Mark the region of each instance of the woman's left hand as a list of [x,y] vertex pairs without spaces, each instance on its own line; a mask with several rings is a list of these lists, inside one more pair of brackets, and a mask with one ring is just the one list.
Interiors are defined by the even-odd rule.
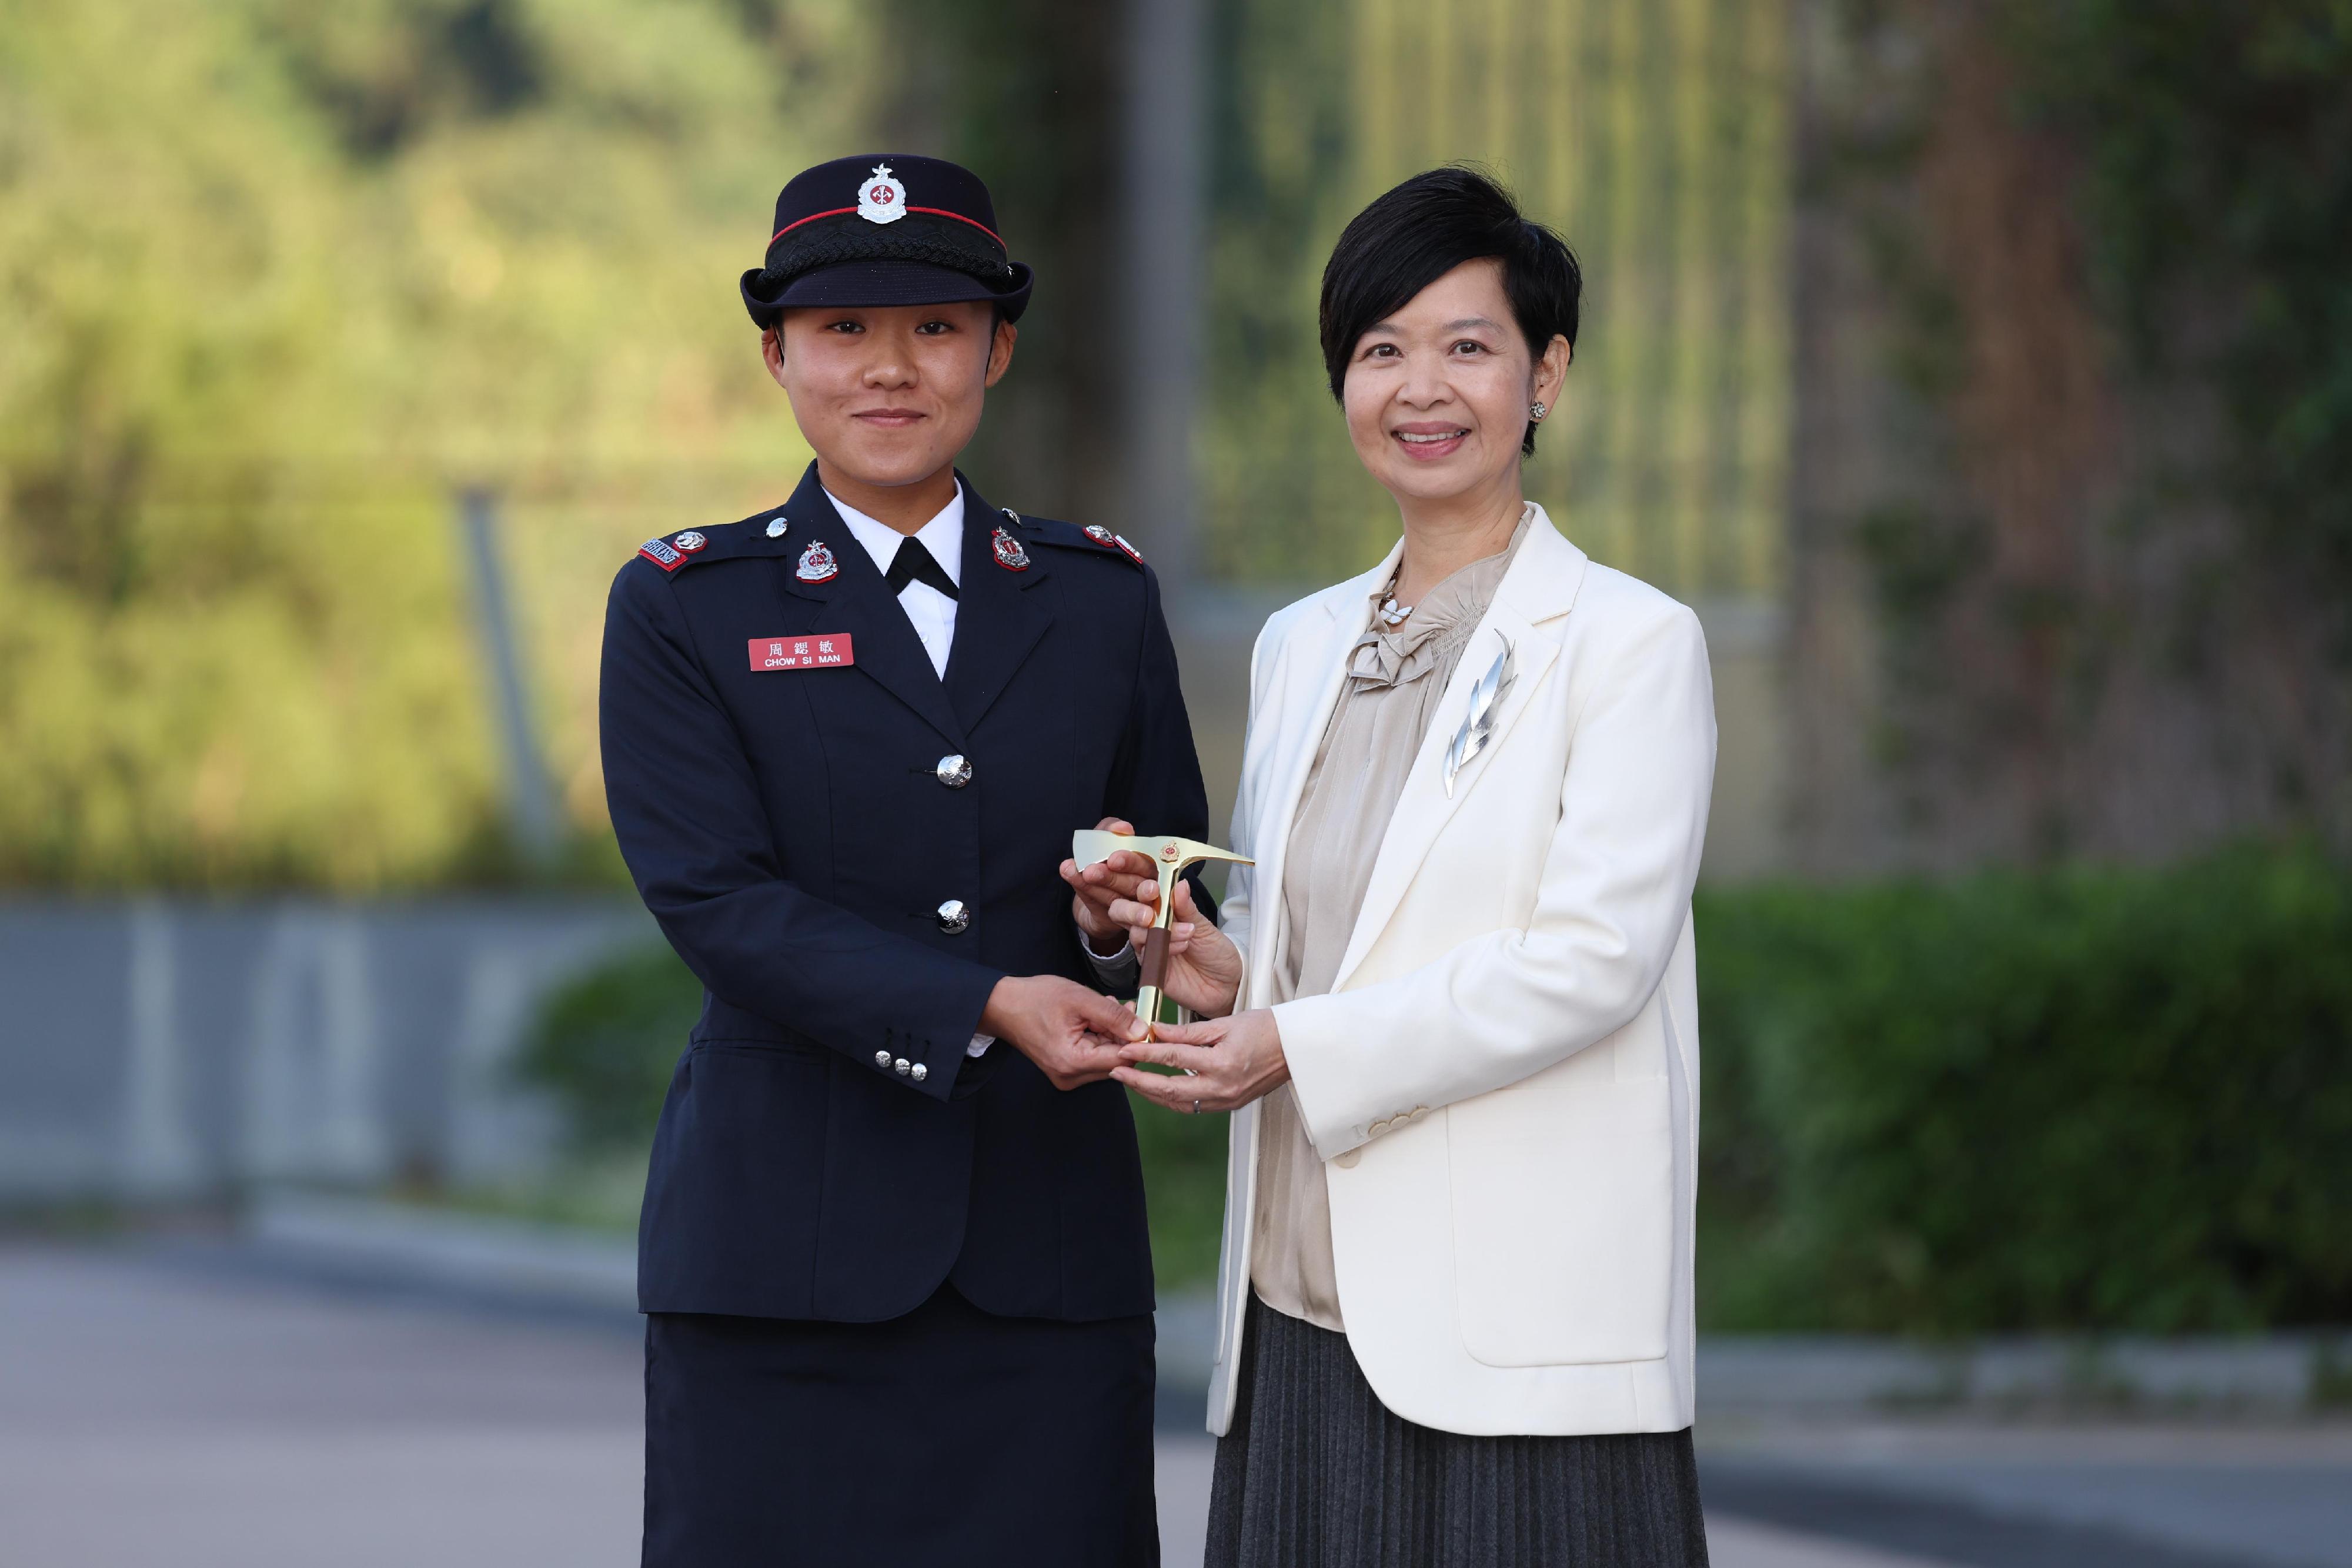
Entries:
[[[1287,1082],[1290,1076],[1273,1011],[1261,1009],[1182,1026],[1158,1025],[1152,1040],[1129,1042],[1120,1052],[1128,1065],[1114,1070],[1111,1076],[1150,1101],[1181,1113],[1235,1111]],[[1143,1062],[1175,1069],[1192,1075],[1169,1076],[1142,1071]]]

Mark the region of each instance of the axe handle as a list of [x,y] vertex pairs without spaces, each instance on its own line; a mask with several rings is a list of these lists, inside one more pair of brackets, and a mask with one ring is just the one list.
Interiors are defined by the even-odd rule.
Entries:
[[1149,931],[1140,957],[1139,985],[1157,993],[1164,983],[1169,955],[1170,933],[1165,927],[1154,926]]

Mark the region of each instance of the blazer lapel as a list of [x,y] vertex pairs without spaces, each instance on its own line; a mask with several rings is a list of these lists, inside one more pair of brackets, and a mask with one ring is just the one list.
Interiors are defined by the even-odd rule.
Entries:
[[[1438,836],[1475,789],[1478,776],[1491,767],[1560,653],[1559,634],[1545,625],[1570,612],[1587,564],[1583,553],[1558,533],[1539,507],[1520,549],[1496,590],[1494,601],[1466,645],[1424,735],[1382,840],[1350,939],[1332,984],[1339,990],[1383,932]],[[1496,710],[1493,739],[1461,769],[1450,797],[1443,782],[1443,757],[1467,714],[1470,689],[1492,664],[1507,640],[1513,649],[1513,681]]]
[[[779,580],[785,593],[823,604],[824,630],[846,632],[855,637],[855,665],[960,747],[966,744],[965,733],[916,632],[883,576],[833,506],[812,465],[786,509],[792,536],[802,547],[779,561]],[[837,575],[820,582],[803,581],[796,568],[811,544],[823,544],[836,560]]]
[[1282,892],[1287,842],[1306,782],[1344,682],[1348,654],[1370,621],[1370,592],[1391,572],[1402,548],[1402,539],[1372,570],[1334,589],[1283,643],[1267,689],[1279,695],[1282,709],[1274,718],[1275,748],[1265,762],[1267,785],[1251,843],[1257,866],[1252,882],[1255,898],[1250,973],[1261,981],[1271,974],[1286,936]]
[[1051,627],[1054,620],[1052,596],[1034,591],[1049,576],[1043,551],[1028,552],[1029,566],[1018,571],[1008,570],[995,559],[993,533],[1012,520],[988,505],[968,481],[962,481],[965,499],[964,527],[955,629],[945,680],[946,694],[954,714],[967,733],[972,731]]

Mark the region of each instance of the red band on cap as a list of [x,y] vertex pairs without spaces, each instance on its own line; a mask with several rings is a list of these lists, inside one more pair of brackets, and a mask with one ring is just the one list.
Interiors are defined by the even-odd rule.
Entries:
[[[920,206],[907,206],[906,212],[945,216],[977,228],[1003,248],[1005,244],[995,232],[972,219],[949,210]],[[772,235],[769,243],[770,248],[787,233],[807,223],[828,217],[856,213],[859,209],[854,205],[816,213],[787,225]]]
[[791,231],[807,223],[832,216],[852,214],[859,210],[854,205],[818,213],[786,225],[772,235],[768,246],[772,247],[776,241]]
[[979,229],[1004,249],[1004,242],[992,230],[967,216],[942,209],[911,205],[907,208],[908,212],[947,216]]

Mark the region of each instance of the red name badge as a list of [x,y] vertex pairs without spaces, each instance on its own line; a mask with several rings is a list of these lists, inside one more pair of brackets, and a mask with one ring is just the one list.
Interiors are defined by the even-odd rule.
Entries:
[[755,672],[849,666],[855,663],[852,635],[845,633],[815,633],[785,637],[759,637],[749,640],[750,668]]

